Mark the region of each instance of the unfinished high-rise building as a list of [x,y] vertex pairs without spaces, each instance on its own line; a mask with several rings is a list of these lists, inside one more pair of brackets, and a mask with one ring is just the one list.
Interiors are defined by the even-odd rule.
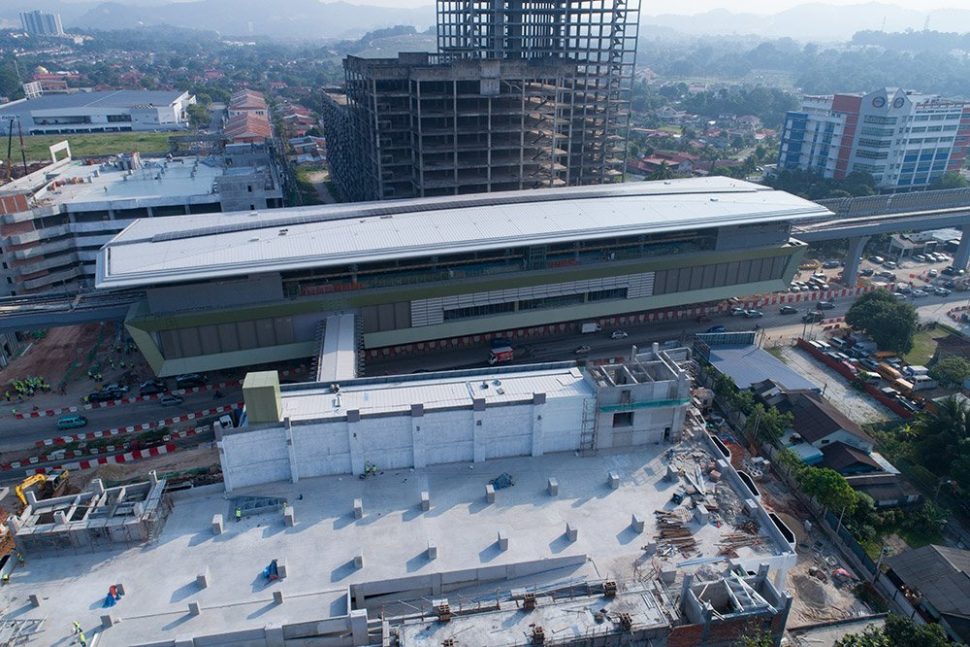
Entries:
[[356,201],[461,194],[622,181],[625,160],[630,98],[638,32],[639,0],[437,0],[437,54],[407,53],[392,59],[347,58],[344,63],[346,79],[345,96],[326,95],[327,138],[340,143],[331,160],[334,181],[343,198]]

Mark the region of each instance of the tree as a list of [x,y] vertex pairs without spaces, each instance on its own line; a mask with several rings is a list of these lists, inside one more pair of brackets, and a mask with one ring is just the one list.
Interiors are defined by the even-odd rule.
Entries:
[[938,180],[930,185],[929,189],[945,189],[964,188],[970,186],[970,182],[960,172],[947,172]]
[[845,509],[848,514],[853,511],[857,498],[856,493],[842,475],[832,469],[811,467],[799,473],[799,482],[804,493],[814,498],[823,506],[834,511],[840,511]]
[[666,161],[663,161],[655,171],[648,176],[647,180],[665,180],[673,178],[673,171],[667,163]]
[[895,614],[890,613],[886,618],[884,627],[880,629],[870,625],[862,633],[848,634],[837,641],[834,647],[948,647],[950,644],[943,629],[937,624],[918,624],[912,620]]
[[875,290],[859,297],[846,314],[845,321],[854,327],[864,329],[877,344],[880,349],[903,353],[909,352],[913,346],[913,338],[918,320],[916,310],[911,304],[899,301],[886,290]]
[[771,442],[781,437],[785,430],[791,427],[794,421],[793,415],[789,412],[782,414],[774,406],[766,408],[760,404],[756,404],[747,419],[745,429],[749,436],[754,436],[763,441]]
[[210,121],[208,110],[205,106],[197,104],[188,105],[187,111],[191,125],[195,128],[202,128],[208,125]]
[[862,633],[851,633],[844,636],[835,643],[835,647],[894,647],[884,630],[873,625],[868,625]]
[[748,629],[743,636],[733,643],[733,647],[774,647],[776,641],[771,634],[759,629]]
[[963,452],[970,448],[970,443],[961,443],[970,438],[970,416],[967,409],[953,396],[938,402],[935,413],[921,412],[910,427],[915,435],[914,445],[921,464],[938,476],[945,476],[950,474],[959,479],[962,475],[955,473],[953,463],[964,456]]
[[940,383],[943,386],[962,385],[965,379],[970,376],[970,362],[959,356],[954,355],[945,357],[936,363],[929,371],[929,376]]

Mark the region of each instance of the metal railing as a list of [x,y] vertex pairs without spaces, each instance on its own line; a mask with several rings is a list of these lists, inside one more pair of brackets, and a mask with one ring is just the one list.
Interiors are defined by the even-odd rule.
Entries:
[[970,208],[970,188],[959,188],[894,194],[820,200],[816,202],[827,208],[839,217],[860,217],[900,213],[927,211],[965,207]]

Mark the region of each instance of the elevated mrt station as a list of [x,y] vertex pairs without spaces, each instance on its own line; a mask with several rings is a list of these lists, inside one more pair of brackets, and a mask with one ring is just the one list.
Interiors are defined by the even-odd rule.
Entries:
[[796,271],[806,245],[790,237],[792,225],[832,215],[826,208],[793,195],[742,181],[717,177],[275,210],[144,219],[134,222],[99,251],[96,288],[106,290],[145,290],[126,315],[126,327],[157,374],[164,376],[316,356],[324,320],[335,313],[354,313],[364,350],[518,330],[681,306],[785,289]]

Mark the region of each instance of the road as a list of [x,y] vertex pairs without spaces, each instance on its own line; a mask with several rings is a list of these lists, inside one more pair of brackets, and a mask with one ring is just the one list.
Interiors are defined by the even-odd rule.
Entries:
[[[618,340],[610,339],[610,329],[586,335],[576,334],[528,340],[516,346],[516,364],[582,359],[607,359],[628,355],[633,345],[645,347],[654,342],[685,341],[689,335],[707,330],[712,325],[724,325],[728,331],[750,330],[756,324],[765,330],[763,340],[770,346],[773,342],[820,334],[823,326],[802,324],[800,314],[810,309],[808,304],[797,304],[799,314],[780,315],[777,307],[765,307],[763,318],[753,319],[723,315],[710,322],[699,323],[691,319],[673,322],[656,322],[623,327],[630,337]],[[241,388],[225,389],[223,399],[214,400],[211,391],[187,395],[183,404],[175,407],[162,407],[157,400],[83,411],[89,422],[86,431],[102,430],[151,422],[213,407],[220,403],[241,401]],[[429,352],[391,359],[367,360],[363,373],[373,376],[456,369],[487,367],[488,346],[484,343],[479,347],[440,352]],[[0,452],[32,447],[35,441],[69,433],[57,431],[55,416],[20,420],[4,418],[0,427]],[[941,321],[970,334],[970,326],[953,322],[945,313],[953,307],[970,303],[970,293],[955,292],[947,297],[928,296],[914,301],[922,321]],[[836,308],[825,312],[828,318],[843,316],[852,303],[851,299],[835,300]],[[578,355],[573,352],[582,344],[592,347],[588,354]],[[914,272],[916,268],[905,268],[900,272]],[[70,406],[77,403],[65,401],[61,406]]]
[[54,437],[76,433],[103,430],[151,422],[212,408],[224,404],[241,401],[241,387],[224,389],[222,399],[215,400],[212,391],[206,391],[184,395],[184,402],[177,406],[161,406],[156,399],[111,407],[98,408],[81,412],[89,421],[87,428],[65,431],[59,431],[56,426],[57,416],[51,416],[18,420],[6,417],[0,436],[0,452],[7,452],[33,446],[36,441]]
[[[654,342],[682,341],[692,334],[703,332],[713,325],[724,325],[727,331],[751,330],[756,324],[765,330],[764,340],[769,343],[781,339],[793,339],[799,336],[819,336],[825,324],[803,324],[801,314],[813,308],[806,304],[795,304],[800,313],[787,315],[779,314],[777,306],[764,308],[765,317],[754,319],[724,315],[716,317],[710,322],[699,323],[691,319],[672,322],[655,322],[622,328],[630,336],[621,340],[610,339],[612,328],[591,334],[574,334],[530,340],[515,345],[516,357],[514,364],[581,359],[606,359],[628,354],[634,344],[644,348]],[[488,345],[484,341],[480,347],[425,353],[380,360],[367,359],[364,374],[372,376],[468,368],[487,367]],[[953,307],[967,304],[970,293],[955,292],[946,297],[929,296],[913,301],[922,322],[936,321],[946,323],[970,335],[970,326],[958,324],[945,315]],[[825,311],[827,319],[845,316],[854,299],[835,299],[835,309]],[[573,351],[583,344],[591,347],[589,354],[577,355]]]

